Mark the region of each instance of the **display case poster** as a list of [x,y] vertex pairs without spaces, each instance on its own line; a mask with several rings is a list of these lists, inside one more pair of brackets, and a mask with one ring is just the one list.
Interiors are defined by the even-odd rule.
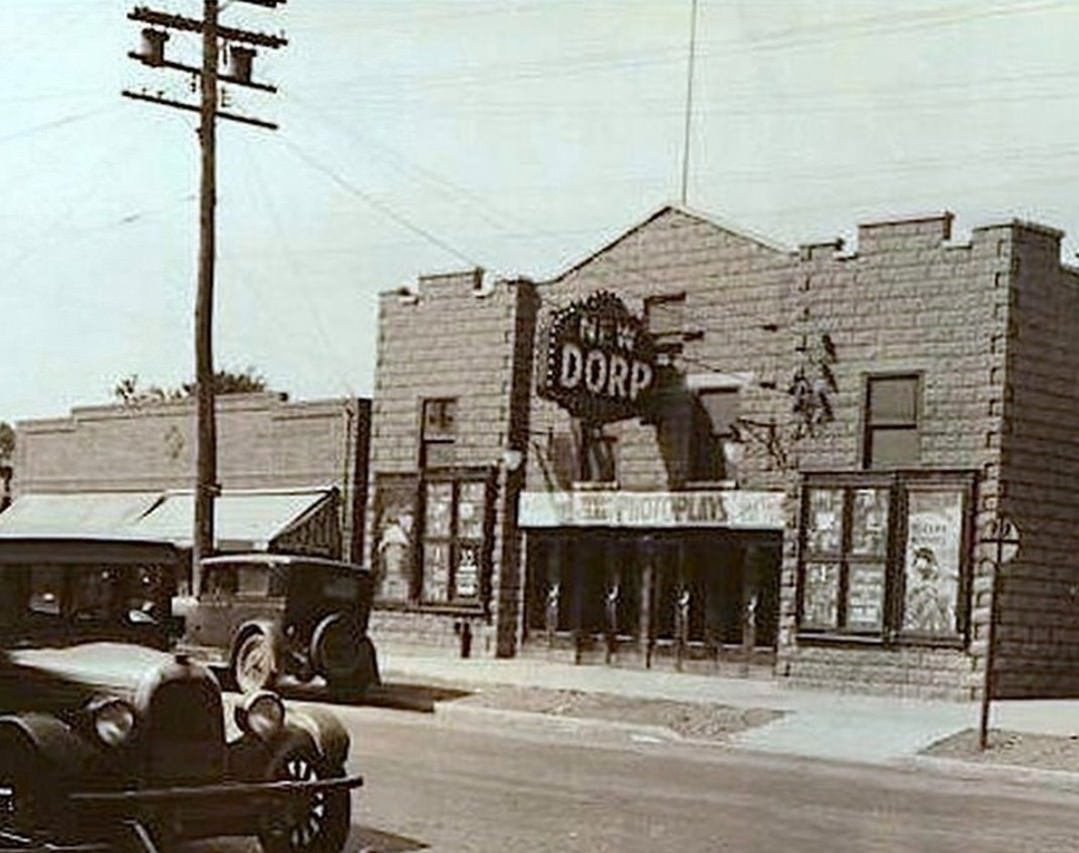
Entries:
[[953,634],[957,629],[956,619],[960,578],[964,493],[960,490],[942,491],[912,491],[908,497],[907,539],[905,553],[905,580],[903,630],[923,634]]
[[814,628],[836,628],[838,616],[838,601],[840,568],[838,563],[807,563],[805,567],[804,576],[802,625]]
[[450,547],[449,543],[437,542],[424,542],[424,567],[423,600],[434,602],[445,602],[448,598],[449,585]]
[[882,621],[885,587],[884,580],[884,565],[880,565],[855,565],[850,568],[848,580],[847,603],[847,627],[854,629],[880,629]]
[[483,539],[486,514],[486,499],[487,485],[485,481],[467,482],[460,482],[459,488],[458,509],[458,537],[475,540]]
[[374,507],[374,539],[373,562],[376,574],[376,594],[378,598],[390,601],[406,601],[410,596],[415,560],[415,514],[418,483],[416,475],[376,475]]
[[475,598],[479,593],[479,563],[480,557],[478,544],[461,544],[458,549],[456,570],[454,577],[456,598]]
[[889,502],[889,494],[886,489],[869,488],[854,490],[852,506],[850,555],[883,559],[886,554]]
[[451,524],[452,494],[453,484],[449,482],[428,483],[426,494],[426,521],[424,533],[425,537],[449,537],[451,533]]
[[810,551],[816,553],[840,553],[842,538],[843,492],[837,489],[814,489],[809,491],[808,500],[807,546]]

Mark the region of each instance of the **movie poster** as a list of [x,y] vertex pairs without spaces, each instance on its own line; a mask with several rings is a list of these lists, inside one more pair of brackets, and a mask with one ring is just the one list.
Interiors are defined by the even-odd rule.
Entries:
[[808,495],[808,521],[806,534],[808,551],[820,554],[839,554],[842,544],[843,492],[838,489],[812,489]]
[[903,628],[905,632],[932,635],[950,635],[956,633],[962,550],[964,492],[960,490],[945,491],[910,491],[908,500],[907,539],[905,551],[905,582]]
[[415,559],[415,511],[418,483],[415,474],[377,474],[376,479],[374,505],[375,516],[372,561],[376,576],[376,598],[388,601],[406,601],[411,597]]
[[802,624],[810,628],[829,629],[838,627],[838,611],[840,568],[839,563],[806,563],[804,570],[804,578],[802,608]]

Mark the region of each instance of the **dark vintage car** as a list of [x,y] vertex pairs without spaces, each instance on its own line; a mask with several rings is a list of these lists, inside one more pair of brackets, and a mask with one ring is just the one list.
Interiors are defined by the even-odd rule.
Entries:
[[224,696],[213,672],[185,655],[169,651],[170,603],[176,556],[170,544],[135,540],[0,540],[0,849],[124,849],[151,851],[170,847],[179,839],[256,835],[266,851],[340,851],[350,827],[351,792],[363,779],[345,772],[350,737],[335,717],[323,710],[286,707],[276,694],[262,689],[242,697]]
[[332,690],[358,694],[380,682],[376,651],[367,631],[373,592],[373,578],[370,570],[354,564],[317,557],[268,553],[214,557],[201,561],[197,596],[174,598],[173,611],[185,621],[182,647],[196,658],[227,666],[237,687],[244,692],[272,688],[282,674],[307,682],[320,675]]

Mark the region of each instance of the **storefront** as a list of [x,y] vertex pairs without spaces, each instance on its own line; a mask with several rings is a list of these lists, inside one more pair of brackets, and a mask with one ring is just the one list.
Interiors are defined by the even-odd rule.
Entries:
[[677,665],[696,660],[770,661],[777,637],[783,517],[781,493],[714,492],[636,493],[613,490],[588,490],[556,495],[542,491],[522,494],[520,520],[526,539],[525,646],[568,650],[577,661],[600,654],[608,662],[630,661],[650,666],[657,661],[672,661]]

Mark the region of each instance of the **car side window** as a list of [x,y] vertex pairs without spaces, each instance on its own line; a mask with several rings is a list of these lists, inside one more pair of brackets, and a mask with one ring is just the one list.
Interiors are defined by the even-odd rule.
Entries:
[[237,592],[243,596],[264,597],[270,593],[270,575],[265,566],[242,566],[238,568],[237,583]]
[[235,566],[216,566],[208,569],[205,576],[203,590],[211,596],[222,596],[231,595],[236,592],[237,582]]

